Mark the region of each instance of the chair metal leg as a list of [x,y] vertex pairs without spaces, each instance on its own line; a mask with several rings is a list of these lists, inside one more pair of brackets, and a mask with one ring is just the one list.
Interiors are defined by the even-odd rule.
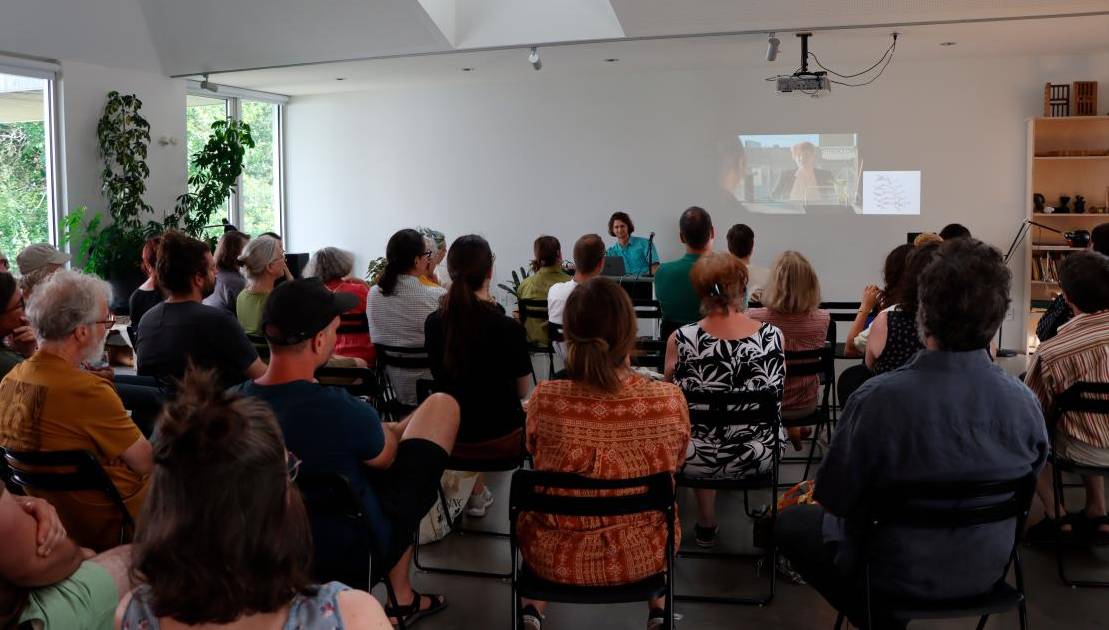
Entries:
[[[433,567],[422,564],[420,558],[420,550],[419,535],[418,530],[415,537],[413,564],[419,570],[427,573],[475,577],[506,579],[513,577],[511,571],[505,572],[495,572],[457,569],[442,567]],[[447,516],[450,529],[447,536],[452,534],[496,537],[501,538],[510,538],[508,533],[466,529],[459,526],[449,518],[450,514],[444,491],[440,485],[439,494],[441,507]]]
[[[1055,550],[1059,577],[1064,584],[1073,588],[1081,587],[1086,588],[1104,588],[1109,587],[1109,581],[1099,580],[1079,580],[1068,578],[1066,574],[1065,567],[1063,537],[1061,526],[1061,513],[1056,520],[1056,541]],[[1065,502],[1063,492],[1062,472],[1056,462],[1052,461],[1052,479],[1057,502],[1063,506],[1065,515]]]
[[834,630],[842,630],[843,624],[845,620],[845,616],[843,612],[838,613],[834,628]]
[[981,617],[977,626],[977,630],[983,630],[987,623],[989,616],[988,614]]

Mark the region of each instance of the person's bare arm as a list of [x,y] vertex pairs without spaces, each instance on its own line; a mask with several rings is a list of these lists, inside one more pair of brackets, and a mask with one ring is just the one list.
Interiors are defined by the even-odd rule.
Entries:
[[265,363],[260,359],[256,359],[245,371],[247,378],[252,380],[260,378],[261,376],[265,374],[267,367]]
[[676,331],[671,333],[667,340],[666,345],[664,364],[664,380],[668,382],[673,382],[675,372],[678,359],[676,336]]
[[32,588],[50,585],[64,580],[75,572],[87,555],[76,543],[67,538],[57,545],[50,554],[43,556],[37,553],[37,524],[35,518],[21,507],[8,492],[0,489],[0,536],[4,541],[4,553],[0,554],[0,579],[19,587]]
[[383,423],[382,425],[384,436],[384,445],[380,453],[372,459],[363,462],[367,467],[378,470],[384,470],[389,468],[395,460],[399,440],[407,423]]
[[153,471],[153,456],[152,447],[145,437],[140,437],[119,456],[129,468],[140,475],[150,475]]
[[521,400],[527,397],[532,383],[532,379],[531,375],[522,376],[517,378],[517,388],[518,396]]
[[868,368],[872,370],[877,358],[881,355],[885,345],[887,337],[887,324],[888,318],[886,312],[881,312],[874,320],[872,324],[867,343],[865,358],[865,362]]
[[861,305],[851,326],[847,333],[845,341],[845,349],[844,353],[846,357],[858,357],[862,354],[856,347],[854,342],[856,337],[865,329],[868,315],[873,309],[877,302],[881,294],[880,290],[875,284],[870,284],[865,287],[861,301]]

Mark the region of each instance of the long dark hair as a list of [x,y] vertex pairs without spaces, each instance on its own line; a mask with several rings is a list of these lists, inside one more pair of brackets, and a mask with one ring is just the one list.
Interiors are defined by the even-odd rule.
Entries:
[[417,231],[413,229],[404,229],[397,232],[389,239],[386,249],[386,266],[377,284],[384,295],[392,295],[395,290],[399,276],[413,269],[415,258],[424,254],[426,247],[423,236]]
[[463,357],[467,351],[466,340],[475,338],[479,334],[480,316],[484,312],[498,313],[495,305],[477,297],[476,292],[480,290],[490,275],[493,265],[493,255],[489,244],[483,237],[471,234],[459,237],[450,246],[447,257],[447,265],[451,283],[449,291],[442,299],[441,308],[445,333],[444,366],[450,373],[459,374],[464,368]]
[[576,287],[568,297],[564,313],[564,333],[568,349],[566,368],[569,378],[603,391],[617,391],[620,387],[619,370],[635,347],[637,322],[633,305],[626,291],[609,278],[599,277],[589,280]]
[[879,306],[883,309],[893,305],[898,295],[899,286],[903,280],[907,257],[913,249],[912,245],[907,243],[896,246],[886,257],[883,270],[883,281],[884,285],[881,302]]
[[151,587],[153,614],[189,624],[228,623],[244,615],[277,611],[299,594],[314,595],[309,569],[313,552],[308,521],[303,502],[288,478],[286,452],[281,431],[271,409],[262,401],[226,392],[219,387],[213,373],[190,370],[175,401],[168,403],[159,419],[154,444],[155,471],[137,527],[131,572]]
[[924,270],[937,256],[942,242],[937,241],[927,243],[913,248],[906,260],[904,272],[898,288],[896,303],[901,311],[911,318],[915,318],[918,307],[920,279]]

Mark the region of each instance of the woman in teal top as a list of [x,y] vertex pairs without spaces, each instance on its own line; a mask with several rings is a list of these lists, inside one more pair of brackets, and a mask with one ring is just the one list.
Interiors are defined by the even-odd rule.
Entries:
[[628,214],[624,212],[615,212],[610,218],[608,224],[608,233],[617,238],[617,242],[609,247],[606,252],[606,256],[621,256],[624,260],[626,274],[642,274],[653,273],[658,266],[660,262],[657,250],[652,242],[648,239],[633,236],[634,226]]

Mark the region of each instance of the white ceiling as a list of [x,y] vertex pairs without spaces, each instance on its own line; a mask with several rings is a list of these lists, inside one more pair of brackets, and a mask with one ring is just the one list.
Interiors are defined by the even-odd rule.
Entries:
[[[508,80],[537,80],[555,75],[577,75],[583,73],[629,73],[638,71],[733,66],[764,67],[768,75],[792,72],[799,63],[800,45],[792,33],[779,33],[783,46],[777,63],[765,62],[766,37],[751,35],[602,43],[540,48],[544,69],[535,73],[527,61],[525,48],[324,64],[223,74],[211,79],[219,83],[291,95],[302,95],[373,89],[398,86],[452,83],[460,84]],[[1109,16],[931,26],[900,28],[897,61],[1012,55],[1044,55],[1109,51]],[[879,57],[889,44],[889,28],[816,32],[811,47],[825,65],[845,74],[864,68]],[[944,48],[939,43],[954,41],[958,45]],[[618,58],[619,62],[607,63],[608,58]]]

